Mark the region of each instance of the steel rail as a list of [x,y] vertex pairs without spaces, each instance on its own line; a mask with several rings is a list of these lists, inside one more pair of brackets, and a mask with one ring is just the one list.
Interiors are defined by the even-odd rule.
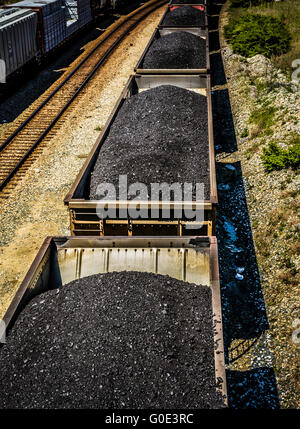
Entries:
[[141,14],[141,16],[136,18],[134,21],[115,41],[106,51],[95,65],[93,69],[86,77],[76,91],[60,110],[51,122],[42,133],[34,142],[28,150],[7,175],[0,183],[0,190],[1,192],[24,163],[57,122],[59,119],[94,75],[99,68],[124,38],[141,22],[150,14],[155,10],[163,5],[167,0],[157,0],[157,2],[136,11],[120,23],[101,40],[92,50],[72,71],[30,115],[5,141],[0,147],[0,154],[7,146],[30,122],[47,104],[70,79],[103,44],[118,30],[125,24],[129,22],[137,15]]

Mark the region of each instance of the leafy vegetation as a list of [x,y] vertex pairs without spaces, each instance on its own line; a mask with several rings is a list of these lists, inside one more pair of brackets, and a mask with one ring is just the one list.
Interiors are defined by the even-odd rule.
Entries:
[[245,127],[241,134],[242,139],[243,138],[248,137],[249,133],[248,129],[246,128]]
[[275,119],[276,107],[267,105],[264,105],[258,109],[254,110],[251,114],[249,118],[249,122],[255,125],[255,127],[252,131],[251,134],[251,138],[255,137],[259,135],[264,132],[264,134],[269,135],[271,130],[270,131],[271,126],[275,123]]
[[299,168],[300,164],[300,136],[296,136],[290,143],[290,145],[287,150],[281,148],[274,142],[269,143],[268,147],[263,149],[263,153],[262,158],[265,168],[269,172],[275,170],[279,170],[289,168],[295,169]]
[[[276,18],[284,23],[291,36],[290,49],[286,52],[279,55],[277,54],[271,58],[275,65],[285,71],[291,76],[291,72],[295,70],[292,64],[295,59],[300,58],[300,33],[299,29],[300,25],[300,0],[266,1],[244,0],[231,0],[231,6],[228,11],[228,16],[229,22],[243,16],[248,13],[264,15],[264,16]],[[233,2],[235,7],[233,7]]]
[[276,18],[255,14],[248,14],[245,15],[231,21],[224,29],[224,33],[226,38],[231,44],[234,52],[247,57],[251,57],[258,54],[262,54],[269,58],[273,55],[278,55],[288,51],[290,44],[291,37],[287,29],[282,21]]

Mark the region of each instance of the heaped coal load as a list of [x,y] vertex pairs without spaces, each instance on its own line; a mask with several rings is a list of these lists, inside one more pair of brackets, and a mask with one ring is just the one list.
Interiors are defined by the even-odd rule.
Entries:
[[0,352],[1,375],[0,380],[0,408],[173,408],[218,408],[224,406],[221,394],[216,392],[214,361],[214,345],[210,288],[188,283],[165,276],[138,272],[117,272],[95,275],[76,280],[61,288],[48,291],[32,299],[19,316]]
[[[99,195],[96,188],[105,182],[113,184],[118,191],[119,175],[127,175],[128,189],[130,185],[140,182],[148,187],[148,196],[154,198],[151,194],[151,184],[158,183],[166,183],[170,185],[177,183],[181,184],[182,189],[185,182],[191,184],[195,188],[196,184],[204,184],[204,199],[210,199],[209,158],[208,125],[208,110],[206,97],[189,90],[169,85],[165,85],[147,90],[128,98],[120,109],[100,152],[91,175],[90,194],[90,199],[102,199],[104,195]],[[132,195],[127,198],[132,199],[136,195]]]
[[162,25],[178,27],[183,26],[205,26],[205,12],[192,6],[182,6],[168,11],[164,19],[163,20]]
[[206,49],[206,40],[200,37],[185,31],[177,31],[161,37],[153,41],[145,56],[142,67],[145,69],[201,69],[206,68],[207,64]]

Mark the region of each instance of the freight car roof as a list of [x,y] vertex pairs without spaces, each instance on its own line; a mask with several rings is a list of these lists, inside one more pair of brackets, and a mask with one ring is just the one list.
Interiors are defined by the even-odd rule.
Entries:
[[55,5],[56,2],[58,6],[61,6],[62,4],[63,3],[59,0],[25,0],[18,2],[7,5],[8,6],[12,6],[16,7],[21,6],[25,6],[38,4],[42,6],[43,7],[51,5]]
[[33,15],[35,12],[18,8],[13,8],[11,9],[6,9],[0,10],[0,28],[2,28],[7,25],[19,20],[19,19]]
[[21,1],[23,2],[19,2],[12,5],[15,6],[17,6],[21,8],[27,7],[29,8],[44,7],[47,5],[42,3],[41,3],[37,1],[36,2],[32,1]]
[[61,8],[63,4],[61,0],[24,0],[19,2],[11,4],[4,6],[7,8],[13,7],[26,8],[38,8],[43,9],[44,13],[46,14],[50,14]]

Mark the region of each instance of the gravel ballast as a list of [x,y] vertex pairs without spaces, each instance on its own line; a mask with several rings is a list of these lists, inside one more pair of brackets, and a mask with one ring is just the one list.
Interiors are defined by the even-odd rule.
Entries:
[[218,408],[224,406],[221,394],[216,392],[214,365],[214,347],[210,288],[180,281],[167,276],[134,272],[122,272],[95,275],[71,282],[62,288],[48,291],[32,299],[19,316],[0,352],[1,375],[0,384],[0,406],[6,408],[203,408]]
[[154,40],[146,54],[143,63],[143,68],[148,69],[195,69],[206,68],[207,64],[206,55],[206,40],[200,37],[185,31],[177,31]]
[[165,183],[170,185],[174,183],[192,183],[194,188],[196,183],[204,183],[204,199],[210,199],[209,160],[208,125],[207,100],[205,96],[179,87],[168,85],[163,85],[140,93],[131,97],[125,101],[119,112],[101,149],[93,171],[91,174],[90,199],[98,199],[103,197],[97,193],[97,186],[104,182],[112,183],[118,191],[119,175],[127,175],[128,185],[140,181],[148,187],[148,195],[150,196],[150,183]]
[[192,6],[183,6],[172,10],[169,10],[163,20],[161,25],[172,26],[205,26],[205,12],[198,9]]

